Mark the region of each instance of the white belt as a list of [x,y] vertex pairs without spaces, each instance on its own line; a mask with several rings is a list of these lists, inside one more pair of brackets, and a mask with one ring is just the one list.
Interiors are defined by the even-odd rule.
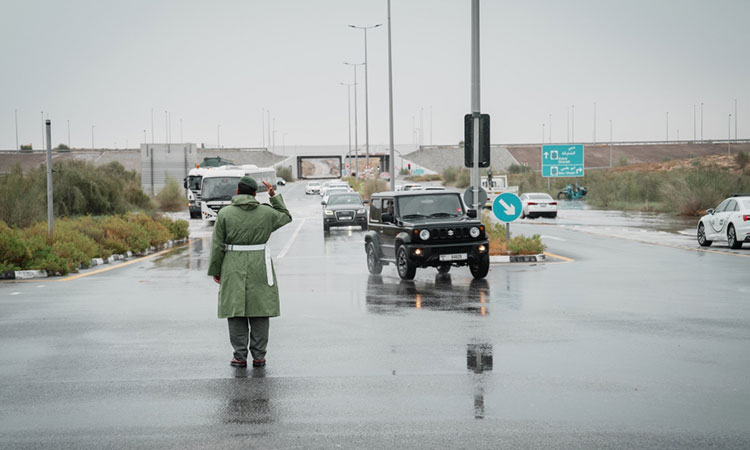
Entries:
[[267,244],[249,245],[238,245],[226,244],[226,251],[264,251],[265,255],[265,264],[266,268],[267,282],[269,286],[273,286],[273,274],[271,260],[271,255],[270,248]]

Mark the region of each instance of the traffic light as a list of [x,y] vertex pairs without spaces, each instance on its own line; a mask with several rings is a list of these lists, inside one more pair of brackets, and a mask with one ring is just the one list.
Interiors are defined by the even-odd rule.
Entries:
[[[479,167],[490,167],[490,116],[487,114],[480,114],[479,127]],[[465,132],[464,146],[465,156],[465,167],[470,168],[474,166],[473,157],[473,119],[472,114],[466,114],[464,118]]]
[[411,165],[409,162],[407,165],[409,172],[411,169]]

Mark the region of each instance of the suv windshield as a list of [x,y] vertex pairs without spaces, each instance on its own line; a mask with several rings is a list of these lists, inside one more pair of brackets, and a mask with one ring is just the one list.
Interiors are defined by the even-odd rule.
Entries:
[[328,205],[341,205],[345,204],[358,205],[362,205],[361,197],[357,194],[337,194],[329,197]]
[[398,198],[399,213],[402,218],[439,217],[455,217],[464,215],[463,208],[459,196],[451,194],[447,195],[443,194],[437,194],[433,195],[423,195],[403,197]]
[[214,178],[204,178],[202,185],[202,193],[201,197],[203,201],[220,200],[230,200],[236,194],[239,181],[239,177],[216,177]]

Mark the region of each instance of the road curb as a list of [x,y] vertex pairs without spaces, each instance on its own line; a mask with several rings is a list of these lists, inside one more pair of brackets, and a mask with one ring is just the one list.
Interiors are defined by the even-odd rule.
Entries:
[[[19,271],[12,271],[0,272],[0,280],[23,280],[52,277],[45,270],[21,270]],[[129,251],[124,254],[114,254],[106,258],[93,258],[90,262],[90,267],[102,265],[133,258],[134,254]],[[139,255],[135,255],[136,257],[145,255],[173,247],[177,245],[188,241],[189,238],[182,238],[184,239],[171,240],[160,246],[156,247],[150,247],[146,251]],[[81,265],[80,269],[85,269],[85,265]]]
[[496,255],[490,256],[490,263],[493,265],[498,264],[519,263],[540,262],[544,262],[548,259],[545,254],[536,254],[534,255]]

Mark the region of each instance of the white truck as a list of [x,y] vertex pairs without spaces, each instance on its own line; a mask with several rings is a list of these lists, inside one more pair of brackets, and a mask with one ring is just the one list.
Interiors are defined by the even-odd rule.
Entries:
[[188,207],[191,219],[197,219],[201,218],[201,205],[200,207],[202,180],[203,176],[209,172],[212,168],[205,167],[203,168],[197,167],[190,170],[187,177],[184,180],[184,185],[186,192],[188,203]]
[[256,198],[262,203],[268,203],[269,199],[266,188],[262,182],[264,181],[272,185],[276,184],[276,171],[272,168],[259,168],[254,165],[244,165],[242,166],[224,166],[210,169],[202,176],[200,206],[200,213],[203,220],[211,224],[215,222],[218,212],[222,208],[231,204],[232,197],[236,195],[238,182],[244,176],[251,176],[258,182],[258,192]]
[[516,194],[518,194],[518,186],[508,186],[507,175],[493,175],[490,183],[487,177],[481,177],[481,186],[487,193],[487,202],[484,206],[491,208],[496,196],[502,193],[509,192]]

